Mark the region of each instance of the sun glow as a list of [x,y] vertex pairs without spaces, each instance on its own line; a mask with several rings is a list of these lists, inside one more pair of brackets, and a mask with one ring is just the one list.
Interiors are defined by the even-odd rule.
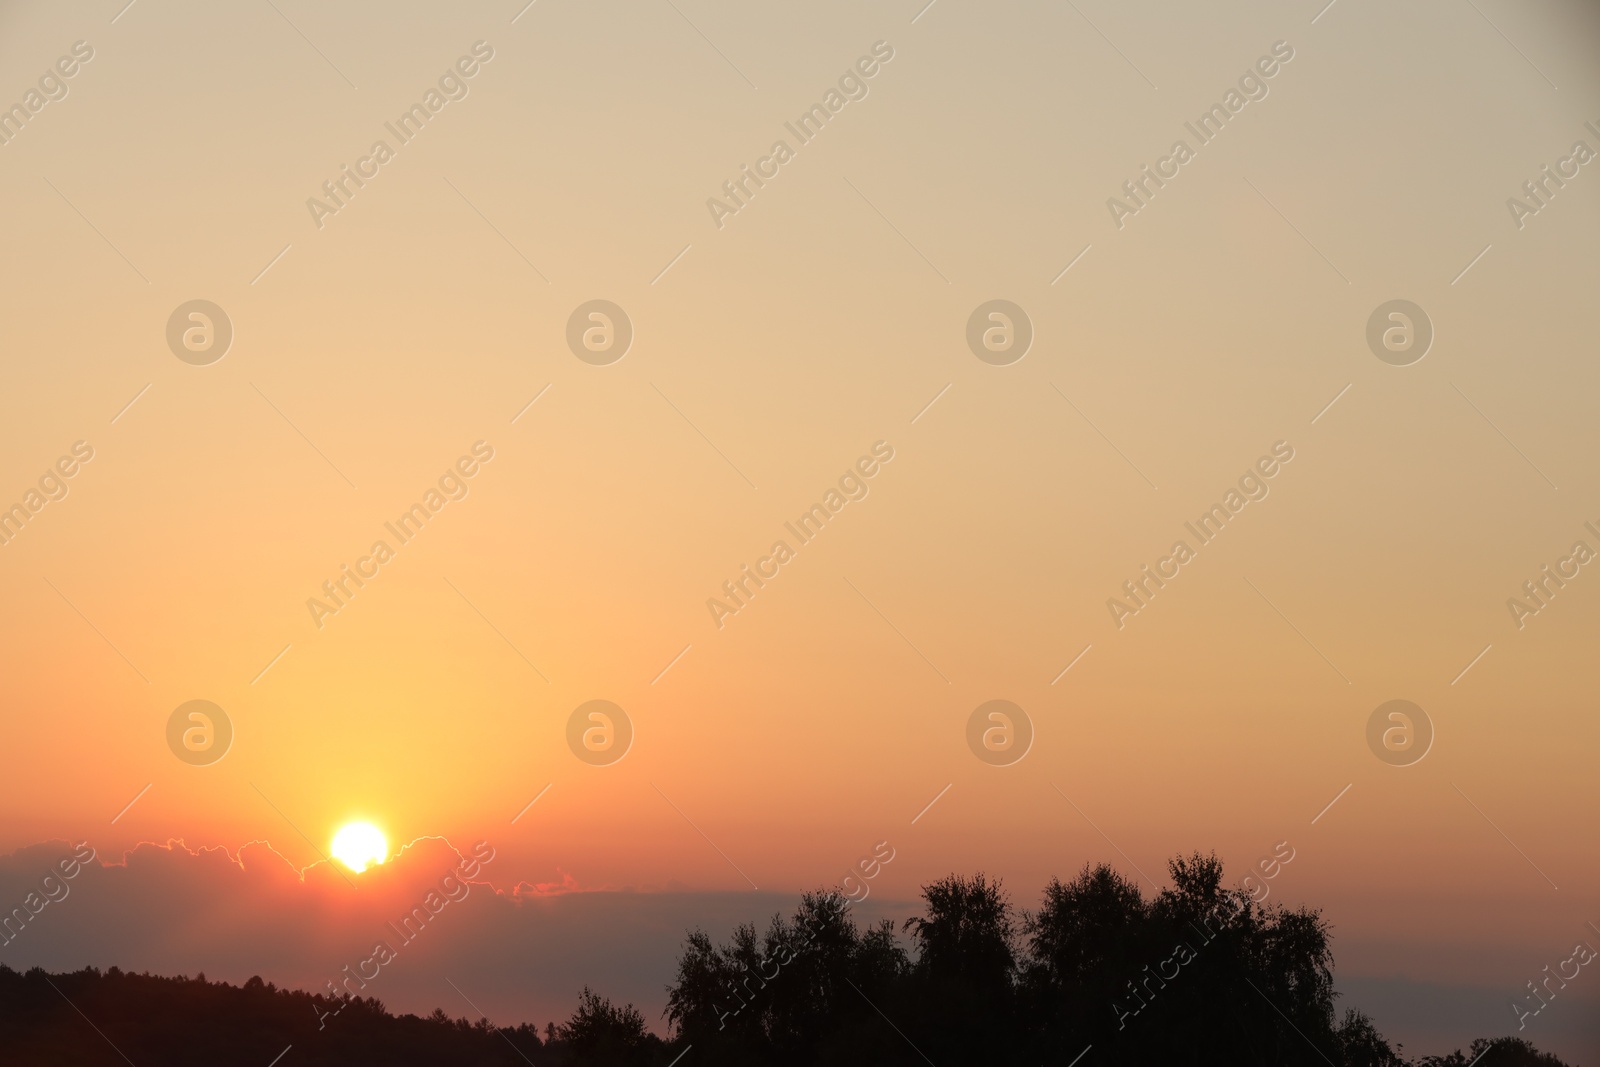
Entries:
[[381,864],[386,860],[388,853],[387,842],[382,832],[372,824],[364,822],[348,823],[338,830],[332,842],[331,849],[333,856],[355,872],[360,873],[373,863]]

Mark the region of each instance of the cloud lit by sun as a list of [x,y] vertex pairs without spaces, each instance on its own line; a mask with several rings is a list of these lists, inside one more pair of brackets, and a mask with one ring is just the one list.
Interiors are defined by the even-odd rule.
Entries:
[[368,822],[354,822],[345,825],[338,830],[332,842],[331,849],[333,856],[356,873],[363,872],[371,863],[382,864],[388,857],[388,848],[386,838],[378,828]]

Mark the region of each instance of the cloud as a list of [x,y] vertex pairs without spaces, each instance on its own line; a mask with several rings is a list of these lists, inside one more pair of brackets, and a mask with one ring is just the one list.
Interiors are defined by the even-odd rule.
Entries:
[[[21,907],[52,870],[61,888],[24,922],[13,920],[11,940],[0,945],[0,962],[18,970],[37,965],[55,971],[94,966],[171,975],[205,973],[209,979],[241,983],[256,975],[280,985],[317,991],[355,976],[351,988],[382,1000],[390,1010],[425,1014],[440,1006],[453,1015],[478,1016],[463,994],[501,1025],[566,1019],[576,1005],[576,993],[586,983],[616,999],[634,1001],[657,1027],[685,932],[698,925],[720,939],[738,922],[765,923],[774,912],[793,910],[789,894],[584,891],[569,874],[558,884],[515,883],[496,890],[492,858],[467,880],[451,877],[475,853],[440,838],[423,838],[409,844],[386,863],[356,875],[325,861],[300,870],[264,842],[250,842],[232,853],[222,848],[188,848],[182,841],[141,844],[121,857],[100,856],[67,880],[56,865],[75,851],[67,842],[48,842],[0,857],[0,911]],[[388,963],[373,962],[379,943],[393,954]]]
[[[421,838],[384,864],[355,876],[322,861],[301,871],[264,841],[237,849],[190,848],[180,841],[141,844],[123,856],[100,856],[66,879],[59,864],[75,851],[64,841],[30,846],[0,858],[0,920],[21,907],[28,919],[11,918],[9,941],[0,944],[0,963],[19,970],[38,965],[55,972],[93,966],[170,975],[184,974],[241,984],[254,975],[282,986],[318,991],[359,971],[381,941],[395,953],[360,990],[395,1011],[427,1014],[437,1007],[476,1019],[475,1004],[501,1025],[568,1018],[584,985],[640,1007],[656,1030],[686,931],[699,926],[720,942],[742,921],[763,927],[773,914],[792,912],[796,896],[786,893],[641,892],[585,889],[567,873],[559,883],[492,883],[497,872],[492,858],[458,888],[443,884],[474,853],[440,838]],[[1341,1005],[1361,1007],[1412,1052],[1445,1052],[1479,1035],[1514,1031],[1507,1003],[1514,988],[1456,987],[1345,974],[1340,975]],[[1559,1050],[1594,1047],[1593,991],[1575,989],[1537,1020],[1536,1042]],[[874,897],[855,909],[861,924],[914,913],[914,904]],[[420,905],[429,918],[403,925]],[[426,909],[430,892],[438,912]]]

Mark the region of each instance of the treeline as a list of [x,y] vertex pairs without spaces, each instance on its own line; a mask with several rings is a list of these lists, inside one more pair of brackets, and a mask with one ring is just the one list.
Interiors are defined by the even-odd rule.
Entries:
[[1199,854],[1170,862],[1171,887],[1150,898],[1108,866],[1087,867],[1071,881],[1051,880],[1036,911],[1018,910],[996,880],[951,876],[924,887],[922,915],[860,928],[838,892],[807,893],[791,917],[775,916],[764,932],[745,924],[720,945],[698,930],[689,935],[668,995],[666,1040],[652,1034],[642,1013],[584,989],[575,1013],[562,1024],[500,1028],[444,1014],[394,1016],[377,1000],[278,989],[256,977],[243,986],[91,969],[60,975],[0,968],[0,1062],[20,1067],[158,1063],[172,1067],[271,1062],[291,1045],[281,1067],[452,1064],[480,1067],[665,1067],[683,1056],[680,1067],[805,1067],[849,1063],[881,1065],[1055,1064],[1061,1067],[1168,1067],[1566,1067],[1517,1039],[1477,1040],[1465,1052],[1407,1062],[1358,1011],[1335,1011],[1328,925],[1315,911],[1258,903],[1246,891],[1224,887],[1220,861]]
[[1169,862],[1171,887],[1146,900],[1138,885],[1106,866],[1086,867],[1072,881],[1051,880],[1036,911],[1019,911],[996,880],[950,876],[923,888],[923,914],[903,923],[913,946],[908,954],[889,921],[860,930],[837,893],[807,894],[791,918],[775,917],[764,932],[742,925],[727,943],[715,946],[702,931],[691,934],[669,993],[668,1016],[680,1045],[692,1045],[696,1067],[857,1063],[892,1065],[996,1064],[1125,1067],[1560,1067],[1564,1064],[1516,1039],[1476,1040],[1468,1051],[1411,1062],[1402,1058],[1361,1012],[1336,1012],[1328,924],[1317,912],[1257,902],[1248,891],[1224,887],[1221,861],[1198,854]]

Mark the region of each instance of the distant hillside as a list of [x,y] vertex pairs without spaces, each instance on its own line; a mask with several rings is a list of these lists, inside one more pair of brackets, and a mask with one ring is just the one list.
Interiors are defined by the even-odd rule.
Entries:
[[241,987],[194,978],[126,974],[116,968],[51,975],[36,967],[23,974],[0,965],[0,1063],[22,1067],[103,1067],[130,1062],[138,1067],[214,1067],[225,1063],[266,1067],[291,1046],[278,1067],[354,1067],[358,1065],[467,1064],[485,1067],[554,1063],[534,1027],[501,1030],[448,1018],[439,1010],[429,1018],[390,1015],[378,999],[351,999],[342,1003],[300,991],[280,990],[256,977]]

